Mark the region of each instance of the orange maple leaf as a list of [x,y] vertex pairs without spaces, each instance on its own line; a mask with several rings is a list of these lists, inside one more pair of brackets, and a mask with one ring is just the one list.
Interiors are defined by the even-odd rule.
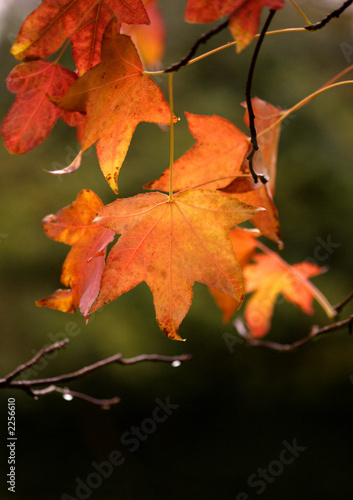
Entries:
[[171,202],[166,194],[158,192],[142,194],[126,199],[119,199],[101,209],[95,221],[121,235],[117,243],[110,251],[102,277],[101,288],[96,301],[92,308],[92,312],[145,281],[153,294],[157,320],[162,330],[169,338],[180,340],[177,330],[190,307],[192,300],[192,285],[197,281],[216,288],[232,296],[240,307],[244,294],[243,277],[229,237],[229,229],[252,216],[258,209],[229,198],[215,191],[203,190],[191,190],[176,194]]
[[185,16],[186,21],[194,23],[206,23],[215,21],[224,16],[229,15],[229,27],[232,34],[237,43],[237,52],[241,51],[251,42],[255,35],[259,26],[260,16],[263,7],[267,6],[274,10],[281,9],[284,5],[284,0],[189,0],[186,7]]
[[162,13],[159,8],[158,3],[159,0],[144,0],[144,3],[146,10],[151,22],[148,26],[144,25],[129,25],[123,24],[121,32],[130,36],[131,37],[139,52],[141,58],[145,65],[152,68],[157,68],[160,64],[163,58],[165,51],[166,29]]
[[46,57],[57,51],[66,39],[71,39],[74,60],[80,75],[95,65],[100,61],[101,43],[104,30],[115,15],[119,24],[123,22],[130,24],[149,24],[148,16],[141,0],[43,0],[42,4],[26,18],[10,51],[16,58],[22,61],[40,57]]
[[54,101],[63,109],[80,111],[87,114],[82,137],[82,150],[84,151],[97,141],[97,153],[101,169],[113,191],[118,194],[117,180],[120,169],[125,158],[134,130],[140,121],[170,124],[170,110],[161,90],[148,75],[143,72],[142,64],[135,47],[129,36],[116,33],[116,26],[113,21],[107,28],[104,35],[102,47],[102,61],[76,81],[63,98]]
[[77,79],[76,74],[56,63],[40,60],[21,64],[14,68],[7,78],[7,84],[9,91],[17,94],[16,100],[3,120],[1,131],[6,146],[11,153],[22,154],[32,149],[46,139],[59,117],[72,126],[76,125],[84,118],[78,113],[68,112],[60,109],[47,98],[48,94],[56,98],[62,97]]
[[254,259],[256,263],[247,266],[243,269],[246,283],[246,293],[254,292],[247,302],[245,307],[244,314],[245,321],[250,333],[254,337],[264,337],[270,328],[271,319],[276,301],[279,294],[282,293],[286,300],[292,303],[301,309],[304,313],[309,314],[313,313],[312,303],[314,298],[318,298],[322,295],[307,278],[318,275],[326,270],[310,262],[304,262],[292,265],[288,264],[276,254],[272,252],[270,254],[264,255],[256,255]]
[[[280,232],[278,212],[272,198],[268,185],[260,182],[255,183],[251,177],[246,178],[238,177],[229,185],[220,191],[229,196],[238,198],[239,200],[254,206],[262,207],[266,210],[259,213],[249,220],[262,232],[260,233],[278,244],[280,250],[283,246],[282,238]],[[261,151],[257,151],[253,164],[257,173],[268,173],[267,169],[264,165],[263,157]],[[244,173],[249,173],[248,163],[247,159],[243,165],[242,169]]]
[[[207,182],[206,189],[218,189],[230,184],[232,180],[231,176],[241,175],[240,169],[245,155],[249,148],[249,138],[229,121],[216,115],[210,116],[195,115],[185,112],[189,128],[197,143],[173,164],[173,189],[177,191],[197,186]],[[169,190],[170,169],[166,169],[159,179],[145,186],[150,189],[156,189],[165,191]]]
[[[268,170],[267,175],[269,179],[268,186],[272,195],[274,195],[275,187],[277,160],[278,146],[280,137],[281,123],[273,126],[278,120],[283,113],[283,109],[278,106],[277,107],[255,96],[251,101],[255,118],[254,122],[257,133],[257,139],[259,148],[263,155],[263,159]],[[249,128],[249,116],[247,108],[243,119],[245,123]],[[241,104],[246,108],[246,104],[245,102]]]
[[[256,251],[257,243],[257,237],[261,234],[256,230],[247,230],[239,228],[235,228],[230,231],[230,236],[235,254],[241,268],[244,269]],[[228,323],[231,319],[237,309],[237,302],[233,297],[221,291],[211,287],[208,288],[215,301],[222,313],[222,318],[224,323]]]
[[[237,178],[228,186],[223,189],[222,192],[237,197],[242,201],[251,205],[264,207],[266,211],[256,215],[251,221],[261,232],[265,236],[278,244],[279,248],[283,247],[279,224],[278,212],[272,198],[275,190],[275,186],[277,155],[278,145],[280,133],[280,123],[266,132],[278,119],[282,113],[281,108],[272,105],[256,97],[252,99],[253,110],[255,115],[255,125],[258,136],[259,151],[256,152],[253,163],[255,170],[258,174],[262,174],[269,180],[265,185],[260,182],[254,183],[253,178]],[[246,174],[250,174],[248,162],[246,159],[241,168],[242,173]],[[248,111],[246,110],[244,118],[245,125],[249,126],[249,120]]]
[[36,302],[36,304],[65,312],[74,312],[79,308],[83,316],[87,318],[89,310],[98,293],[105,260],[106,247],[115,238],[115,233],[92,222],[98,211],[102,208],[103,204],[96,194],[89,190],[82,190],[72,204],[60,210],[54,215],[49,215],[43,219],[42,227],[45,232],[51,239],[71,245],[72,247],[63,265],[61,277],[62,284],[70,289],[59,289],[51,295]]

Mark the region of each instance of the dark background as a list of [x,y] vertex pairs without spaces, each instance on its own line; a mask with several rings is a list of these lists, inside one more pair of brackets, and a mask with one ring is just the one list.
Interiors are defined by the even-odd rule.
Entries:
[[[115,198],[99,169],[94,148],[88,152],[78,173],[58,179],[42,171],[58,164],[68,165],[77,149],[73,130],[59,122],[44,144],[23,156],[11,156],[1,142],[1,195],[0,222],[1,244],[0,359],[2,376],[31,357],[44,345],[61,339],[65,330],[71,334],[69,346],[52,359],[43,361],[37,368],[38,377],[62,374],[119,352],[128,357],[143,353],[192,354],[192,360],[177,369],[165,364],[142,364],[130,367],[112,366],[69,385],[73,389],[98,397],[120,396],[122,402],[107,412],[78,399],[68,403],[57,393],[35,401],[23,393],[7,390],[0,391],[1,465],[0,498],[48,500],[62,497],[130,500],[194,498],[232,500],[258,499],[352,499],[352,432],[353,386],[349,378],[353,372],[353,341],[346,331],[338,332],[286,355],[237,343],[231,354],[222,335],[236,333],[233,324],[225,325],[205,286],[196,284],[194,301],[180,331],[186,343],[172,342],[162,335],[155,320],[151,294],[144,283],[104,308],[86,327],[82,317],[35,307],[34,302],[59,288],[60,270],[69,247],[49,240],[41,231],[41,218],[71,203],[83,187],[93,189],[107,204]],[[282,256],[291,263],[314,258],[319,238],[341,244],[321,263],[330,270],[313,281],[334,305],[352,290],[352,125],[352,89],[349,85],[325,92],[286,121],[282,129],[279,152],[276,201],[285,245]],[[295,33],[266,37],[256,69],[253,94],[288,109],[353,62],[352,7],[347,13],[318,33]],[[242,123],[245,82],[254,44],[237,56],[231,47],[183,70],[175,76],[175,113],[183,118],[176,128],[176,158],[182,155],[193,143],[182,114],[186,111],[201,114],[219,114],[246,131]],[[168,135],[152,124],[139,124],[118,182],[124,198],[139,193],[142,185],[160,175],[168,163]],[[182,23],[186,0],[161,0],[169,31],[165,66],[183,57],[200,34],[209,28]],[[329,322],[316,303],[314,317],[308,317],[288,303],[278,302],[269,339],[287,342],[306,336],[313,324],[324,325]],[[5,19],[1,46],[0,117],[5,115],[13,99],[4,81],[16,62],[8,52],[22,20],[33,8],[32,2],[14,2]],[[120,440],[134,426],[146,425],[156,406],[156,399],[167,400],[179,407],[134,451]],[[16,494],[7,493],[6,414],[8,397],[16,397]],[[94,464],[109,460],[112,450],[119,450],[126,460],[99,487],[75,493],[79,481],[94,481]],[[303,26],[303,21],[288,1],[285,10],[277,13],[271,28]],[[301,450],[293,462],[278,469],[278,461],[286,442],[293,445],[294,439]],[[329,10],[327,4],[300,2],[313,22],[322,18]],[[247,484],[251,474],[258,481],[261,467],[274,471],[263,493],[259,483]],[[203,51],[232,40],[228,31],[211,41]],[[167,80],[163,75],[155,80],[165,91]],[[341,318],[353,312],[349,305]]]

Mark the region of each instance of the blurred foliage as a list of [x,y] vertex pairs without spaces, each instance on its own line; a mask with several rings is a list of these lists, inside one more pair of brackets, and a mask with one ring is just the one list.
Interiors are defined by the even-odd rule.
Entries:
[[[24,394],[3,391],[0,395],[1,413],[5,415],[6,397],[17,397],[17,497],[21,499],[55,499],[65,492],[75,497],[76,478],[85,479],[92,470],[92,461],[105,461],[113,449],[122,449],[127,461],[92,494],[95,499],[221,498],[234,500],[241,491],[248,491],[250,499],[258,496],[247,484],[248,476],[278,457],[284,439],[308,448],[267,488],[262,498],[276,499],[351,498],[351,451],[347,447],[353,401],[353,387],[348,377],[353,373],[352,338],[340,331],[292,354],[280,354],[236,344],[231,355],[222,336],[225,331],[235,333],[233,325],[222,325],[220,314],[205,287],[196,284],[194,303],[179,332],[188,342],[174,343],[162,335],[155,320],[151,294],[144,284],[104,308],[85,326],[83,317],[37,308],[33,302],[58,288],[62,262],[69,248],[47,239],[39,226],[43,217],[72,202],[83,187],[93,189],[107,204],[115,199],[100,171],[93,147],[86,153],[81,170],[67,177],[54,177],[44,171],[69,164],[77,150],[74,130],[59,122],[45,143],[23,156],[11,156],[0,143],[1,164],[1,299],[0,306],[2,325],[0,360],[2,376],[30,357],[44,345],[61,338],[71,321],[77,326],[67,349],[38,367],[38,376],[61,374],[120,351],[128,357],[142,353],[177,354],[191,352],[193,360],[176,369],[164,364],[145,364],[132,367],[112,366],[71,385],[73,389],[100,397],[121,396],[122,402],[107,413],[82,401],[65,402],[56,394],[34,401]],[[341,244],[320,263],[330,270],[314,282],[334,304],[351,292],[353,279],[352,242],[352,88],[348,86],[327,91],[289,118],[283,126],[278,159],[278,174],[275,201],[278,208],[285,247],[281,255],[291,263],[315,257],[320,238]],[[253,94],[287,109],[312,92],[349,64],[341,43],[352,44],[351,17],[346,14],[319,32],[267,36],[255,72]],[[238,56],[232,47],[181,70],[175,77],[175,105],[182,122],[176,127],[176,158],[183,154],[194,142],[187,129],[184,111],[201,114],[219,114],[246,131],[242,122],[245,81],[254,44]],[[168,164],[169,135],[153,124],[138,125],[119,182],[122,197],[138,194],[143,184],[159,176]],[[182,23],[182,13],[187,0],[160,0],[169,27],[165,66],[183,57],[206,27]],[[290,305],[280,302],[276,306],[270,339],[287,342],[307,335],[312,325],[329,323],[317,306],[314,317],[307,317]],[[131,454],[121,445],[121,434],[151,415],[156,399],[168,397],[181,407]],[[27,3],[21,12],[12,8],[7,15],[1,47],[0,113],[3,118],[12,101],[4,80],[16,62],[9,53],[11,37],[31,8]],[[304,24],[289,2],[284,10],[277,13],[271,29]],[[306,1],[304,6],[311,21],[321,19],[328,11]],[[224,31],[201,50],[208,50],[231,40],[229,33]],[[156,81],[165,91],[167,78],[159,76]],[[0,499],[11,497],[2,485]],[[1,424],[1,435],[5,435],[5,416]],[[1,442],[1,453],[5,453],[5,436]],[[343,312],[352,313],[352,305]]]

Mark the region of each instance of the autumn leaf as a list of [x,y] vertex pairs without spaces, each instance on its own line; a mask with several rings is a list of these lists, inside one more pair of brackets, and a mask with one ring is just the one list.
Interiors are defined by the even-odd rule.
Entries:
[[47,94],[59,99],[64,95],[77,78],[75,73],[57,64],[41,60],[21,64],[14,68],[7,78],[7,86],[10,91],[17,94],[16,100],[3,120],[1,130],[7,150],[15,154],[23,154],[43,142],[50,133],[59,117],[72,126],[77,124],[84,118],[78,113],[69,112],[58,108],[48,99]]
[[[257,239],[260,234],[258,230],[248,230],[240,228],[235,228],[230,231],[230,236],[235,254],[239,264],[242,269],[247,265],[254,254],[257,246]],[[223,292],[212,287],[209,287],[209,290],[219,308],[222,312],[222,318],[224,323],[228,323],[238,308],[237,305],[237,301],[231,296]]]
[[134,130],[140,121],[170,124],[170,110],[161,90],[148,75],[144,73],[141,61],[133,44],[128,36],[116,33],[116,27],[113,21],[107,28],[104,36],[102,48],[102,62],[83,75],[69,90],[63,98],[55,101],[61,108],[86,113],[86,117],[82,139],[82,151],[86,150],[97,141],[97,153],[101,169],[113,191],[118,194],[117,180],[120,169],[125,158]]
[[[221,189],[224,194],[235,197],[248,204],[265,208],[266,211],[259,212],[250,220],[264,235],[278,244],[281,249],[283,245],[279,227],[278,213],[272,198],[270,189],[274,190],[274,182],[276,171],[276,162],[280,128],[277,126],[259,137],[259,149],[254,158],[254,164],[255,170],[271,180],[265,185],[254,182],[250,174],[249,165],[246,158],[249,146],[249,138],[230,122],[218,116],[203,116],[186,113],[190,130],[197,142],[194,146],[175,162],[173,169],[173,190],[177,191],[197,186],[204,186],[208,189]],[[255,122],[259,133],[266,131],[279,117],[281,110],[255,97],[252,101],[256,117]],[[169,187],[170,171],[168,168],[159,179],[144,186],[146,188],[167,191]],[[246,110],[244,121],[248,125],[248,114]]]
[[159,192],[142,194],[126,199],[119,199],[101,209],[96,220],[101,225],[121,235],[114,247],[110,251],[102,277],[101,288],[96,301],[92,308],[93,312],[136,286],[145,280],[153,295],[157,320],[163,332],[171,339],[179,339],[178,328],[190,307],[193,295],[192,286],[197,281],[216,288],[230,295],[236,300],[239,307],[243,299],[244,291],[243,277],[235,256],[229,236],[230,228],[249,218],[259,210],[225,196],[215,191],[203,190],[191,190],[176,194],[171,202],[168,196]]
[[149,24],[149,19],[141,0],[43,0],[41,5],[26,18],[11,49],[11,53],[18,59],[23,61],[35,58],[46,57],[57,51],[67,38],[71,39],[74,60],[80,75],[95,65],[100,61],[101,43],[104,29],[115,16],[119,24],[123,22],[130,24]]
[[160,64],[164,56],[166,39],[166,29],[163,16],[158,5],[159,0],[145,0],[144,3],[147,13],[151,22],[149,25],[129,25],[123,24],[122,27],[121,32],[130,36],[137,49],[142,60],[147,67],[153,68],[157,68]]
[[[205,183],[207,189],[218,189],[231,184],[232,176],[241,175],[240,167],[249,148],[248,137],[229,121],[216,115],[210,116],[195,115],[185,112],[189,128],[197,143],[173,164],[173,190],[177,191],[193,187]],[[145,187],[152,189],[167,191],[169,187],[170,172],[168,168],[158,180],[152,182]]]
[[185,16],[186,21],[194,23],[207,23],[215,21],[224,16],[230,16],[229,21],[229,27],[232,34],[237,43],[237,52],[242,51],[253,39],[258,29],[262,9],[266,6],[272,9],[281,9],[284,5],[284,0],[189,0],[186,7]]
[[94,192],[89,190],[82,190],[71,205],[60,210],[54,215],[49,215],[43,219],[43,230],[51,239],[73,246],[63,264],[61,279],[62,284],[70,289],[59,289],[50,296],[36,302],[36,304],[65,312],[74,312],[79,308],[83,316],[87,318],[89,310],[97,296],[104,265],[107,245],[114,239],[115,233],[96,224],[93,221],[97,213],[103,206],[102,202]]
[[[268,170],[268,177],[269,179],[268,186],[273,197],[275,188],[277,161],[277,157],[281,126],[281,123],[275,124],[283,113],[283,109],[278,106],[277,107],[255,96],[251,101],[255,118],[254,123],[257,133],[257,139],[259,148],[262,152],[263,158]],[[244,117],[244,121],[249,129],[249,116],[247,108]],[[246,104],[245,102],[241,104],[246,108]]]
[[271,319],[276,301],[279,294],[281,293],[287,301],[292,303],[301,309],[304,313],[309,314],[313,313],[312,303],[314,298],[322,301],[322,296],[318,289],[307,278],[321,274],[325,270],[310,262],[304,262],[292,265],[287,264],[282,258],[271,251],[271,254],[259,254],[254,257],[255,263],[249,265],[244,268],[244,274],[246,282],[246,293],[254,292],[247,302],[245,307],[244,314],[245,321],[250,333],[254,337],[263,337],[270,330]]
[[[250,220],[261,232],[264,236],[277,243],[279,248],[284,248],[280,231],[278,211],[273,201],[268,185],[269,184],[255,183],[251,177],[246,178],[238,177],[228,186],[220,191],[228,196],[235,197],[245,203],[264,208],[266,210],[253,216]],[[257,173],[263,173],[264,169],[258,166],[262,163],[264,165],[261,151],[258,151],[255,156],[254,165]],[[248,174],[249,172],[247,159],[244,163],[243,172]]]
[[[282,237],[280,231],[278,212],[273,200],[273,196],[275,189],[277,155],[280,132],[280,124],[273,126],[282,113],[281,108],[272,105],[256,97],[251,100],[255,117],[255,126],[257,131],[259,148],[254,157],[253,165],[256,172],[265,176],[269,180],[265,185],[260,182],[255,183],[251,177],[245,178],[237,178],[228,186],[221,190],[222,192],[238,198],[242,201],[251,205],[264,207],[266,211],[256,215],[251,221],[261,232],[265,236],[278,244],[279,248],[283,247]],[[243,164],[240,170],[244,174],[250,174],[248,161],[244,160]],[[249,126],[249,120],[248,111],[246,110],[244,118],[245,125]]]

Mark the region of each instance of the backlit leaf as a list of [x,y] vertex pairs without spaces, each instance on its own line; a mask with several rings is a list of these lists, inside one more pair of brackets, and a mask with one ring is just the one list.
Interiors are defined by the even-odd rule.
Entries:
[[76,125],[84,118],[78,113],[71,113],[58,108],[47,98],[48,94],[58,99],[64,95],[77,78],[75,73],[57,64],[41,60],[19,64],[12,70],[7,78],[7,86],[10,91],[17,94],[16,100],[3,120],[1,131],[6,146],[11,153],[22,154],[32,149],[46,139],[59,117],[66,121],[70,125]]
[[145,65],[149,67],[156,68],[159,66],[163,58],[165,50],[166,36],[166,29],[163,16],[158,6],[159,0],[145,0],[144,3],[147,13],[151,21],[149,25],[139,25],[135,24],[131,25],[122,24],[122,33],[130,35],[139,52],[140,56]]
[[207,23],[215,21],[224,16],[230,16],[229,25],[230,30],[234,38],[237,42],[237,51],[239,52],[245,48],[253,39],[258,29],[262,9],[266,6],[272,9],[281,9],[284,5],[284,0],[189,0],[186,7],[185,16],[186,21],[196,23]]
[[291,266],[284,261],[275,252],[268,255],[256,255],[254,259],[256,262],[245,267],[244,272],[246,283],[246,293],[254,292],[247,302],[245,307],[244,316],[247,327],[253,337],[262,337],[269,331],[274,307],[279,294],[281,293],[287,301],[291,302],[307,314],[313,314],[312,302],[319,292],[309,281],[308,278],[321,274],[324,270],[318,266],[309,262],[298,263]]
[[50,296],[35,302],[39,306],[45,306],[65,312],[74,312],[79,308],[83,316],[87,317],[90,308],[98,293],[105,260],[106,247],[114,239],[115,233],[96,224],[92,221],[103,204],[96,194],[89,190],[82,190],[72,204],[60,210],[54,215],[49,215],[43,219],[43,229],[49,238],[72,246],[63,266],[61,277],[61,283],[69,289],[65,290],[59,289]]
[[[195,145],[173,164],[173,187],[174,191],[190,188],[207,182],[206,189],[218,189],[228,185],[232,182],[232,176],[241,175],[240,167],[249,148],[249,142],[247,136],[234,125],[225,119],[215,115],[211,116],[194,115],[190,113],[185,113],[188,121],[189,128],[196,141]],[[147,188],[168,191],[169,187],[170,171],[168,168],[159,179],[147,185]]]
[[250,206],[229,198],[215,191],[203,190],[192,190],[177,194],[171,202],[166,194],[157,192],[142,194],[126,199],[119,199],[101,209],[97,218],[97,222],[121,235],[114,247],[110,251],[103,274],[100,291],[92,310],[93,312],[145,280],[153,295],[157,320],[163,332],[172,339],[179,339],[178,328],[190,307],[193,295],[192,288],[195,281],[200,282],[229,294],[236,300],[238,308],[243,300],[244,290],[243,277],[234,253],[229,234],[229,229],[250,217],[259,210]]
[[104,29],[115,16],[119,25],[123,22],[130,24],[149,24],[149,19],[141,0],[43,0],[41,5],[26,18],[14,43],[11,52],[16,58],[22,61],[42,57],[46,57],[58,50],[66,39],[71,38],[74,59],[80,75],[100,62],[101,44]]
[[82,150],[84,151],[97,141],[97,152],[101,169],[113,191],[117,193],[117,181],[119,172],[126,155],[135,128],[141,121],[170,124],[170,110],[161,90],[148,75],[144,73],[141,61],[131,40],[127,35],[122,35],[116,32],[116,26],[113,21],[107,28],[104,37],[102,47],[102,62],[83,75],[69,90],[63,98],[55,101],[61,108],[86,113],[86,118],[82,138]]
[[[235,228],[230,231],[230,235],[234,251],[240,266],[243,269],[248,263],[256,251],[257,243],[257,238],[260,233],[256,230],[246,230],[239,228]],[[222,312],[222,318],[224,323],[228,323],[238,308],[236,300],[231,296],[221,291],[211,287],[208,287],[217,305]]]

